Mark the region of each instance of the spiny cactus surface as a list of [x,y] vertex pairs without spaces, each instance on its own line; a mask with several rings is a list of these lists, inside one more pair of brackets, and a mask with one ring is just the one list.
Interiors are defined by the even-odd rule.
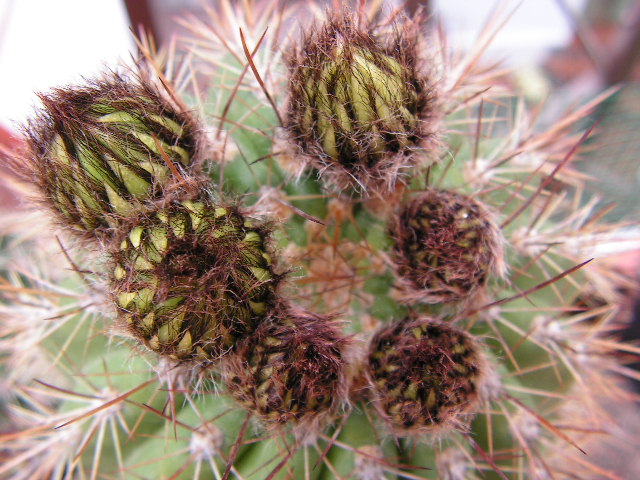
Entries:
[[[615,226],[601,225],[595,202],[582,199],[583,179],[570,167],[585,137],[574,126],[596,107],[598,98],[548,125],[535,125],[527,107],[495,69],[481,66],[482,43],[460,59],[445,51],[439,30],[421,19],[365,8],[328,13],[284,7],[275,2],[223,2],[205,18],[184,21],[190,32],[181,54],[156,52],[141,40],[141,59],[133,70],[43,96],[44,109],[29,126],[27,147],[12,160],[57,228],[58,243],[41,228],[44,217],[36,212],[33,222],[4,223],[0,291],[1,404],[8,422],[0,438],[0,476],[12,479],[214,478],[261,479],[360,479],[591,478],[603,471],[580,451],[588,451],[589,433],[606,431],[609,419],[598,398],[625,396],[612,372],[626,372],[619,353],[637,351],[611,337],[622,276],[591,260],[595,245],[611,240]],[[317,18],[300,32],[298,26],[313,11]],[[106,93],[107,83],[122,95]]]
[[453,327],[428,318],[414,320],[402,319],[376,332],[370,343],[368,354],[368,371],[375,404],[385,421],[393,428],[412,434],[429,432],[441,426],[447,428],[449,422],[459,421],[463,412],[472,411],[478,399],[482,381],[481,376],[489,376],[489,367],[483,362],[479,348],[468,334]]
[[166,196],[172,183],[177,183],[183,172],[195,171],[203,159],[201,134],[190,114],[174,106],[153,86],[146,82],[129,79],[114,73],[85,86],[71,89],[58,89],[41,97],[44,109],[26,129],[31,154],[19,168],[26,177],[32,176],[41,189],[43,203],[52,209],[59,221],[77,232],[92,236],[98,235],[98,230],[114,226],[115,217],[129,214],[148,202]]
[[252,332],[274,299],[277,279],[271,272],[271,258],[265,247],[269,232],[266,226],[252,225],[250,219],[245,220],[235,207],[206,201],[185,201],[130,219],[110,256],[114,266],[110,285],[122,324],[150,350],[176,358],[190,358],[205,361],[216,359],[233,347],[236,337]]
[[388,190],[401,180],[407,168],[417,162],[416,152],[434,141],[437,112],[435,102],[434,79],[430,78],[430,69],[421,69],[419,53],[419,35],[408,24],[394,35],[376,36],[372,29],[358,28],[355,17],[335,16],[319,28],[312,29],[299,48],[294,49],[289,59],[289,102],[285,123],[289,135],[295,145],[301,167],[308,163],[323,171],[325,186],[334,183],[337,188],[353,187],[366,195],[369,189]]

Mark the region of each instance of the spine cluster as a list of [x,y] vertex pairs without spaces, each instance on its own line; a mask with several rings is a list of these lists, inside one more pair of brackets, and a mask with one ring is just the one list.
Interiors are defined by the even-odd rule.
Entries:
[[502,245],[499,232],[487,210],[478,202],[467,196],[443,190],[427,189],[403,206],[390,223],[390,234],[394,240],[392,253],[399,286],[403,297],[409,303],[421,302],[428,303],[453,303],[466,301],[471,298],[485,286],[491,274],[500,274],[503,268]]
[[121,321],[131,333],[153,351],[179,359],[209,360],[218,358],[233,347],[236,338],[253,332],[259,319],[272,306],[279,277],[273,275],[270,255],[266,252],[268,231],[261,225],[254,226],[234,208],[219,206],[207,200],[178,202],[158,210],[151,216],[145,215],[131,219],[119,242],[119,249],[111,253],[115,266],[112,273],[111,286]]
[[177,109],[142,79],[112,75],[85,86],[59,90],[43,97],[44,111],[28,126],[29,152],[19,170],[37,186],[61,227],[100,249],[107,255],[109,293],[117,312],[116,328],[153,352],[179,363],[211,365],[228,356],[226,377],[230,392],[267,425],[314,424],[335,410],[344,398],[344,366],[342,351],[344,340],[336,324],[328,318],[297,310],[280,297],[279,286],[283,276],[276,274],[272,260],[270,223],[248,217],[237,204],[212,196],[212,182],[201,174],[200,167],[208,148],[198,134],[201,129],[190,113]]
[[436,113],[434,80],[421,70],[418,59],[419,37],[413,29],[403,28],[393,35],[377,35],[374,28],[359,28],[355,18],[348,16],[333,17],[320,28],[311,31],[300,47],[293,50],[290,56],[289,100],[285,127],[297,151],[302,170],[308,165],[318,170],[327,185],[336,190],[352,189],[364,195],[390,191],[418,161],[418,155],[434,148],[436,136],[434,128]]
[[109,230],[118,226],[120,220],[167,198],[168,194],[185,195],[181,190],[189,181],[202,181],[199,168],[204,159],[205,147],[197,122],[189,112],[176,109],[154,88],[139,79],[133,79],[117,74],[111,74],[84,86],[70,89],[58,89],[47,95],[41,95],[44,108],[26,129],[30,152],[19,169],[40,188],[45,202],[61,225],[85,238],[94,239],[109,235]]
[[478,345],[469,334],[429,316],[416,319],[404,318],[378,330],[370,341],[367,360],[367,372],[375,406],[385,422],[393,429],[408,434],[431,432],[453,427],[461,423],[461,415],[473,410],[479,399],[480,384],[486,372],[486,366]]
[[279,312],[264,320],[254,333],[238,342],[235,356],[230,357],[225,370],[226,383],[233,396],[250,410],[256,412],[267,426],[277,426],[292,422],[300,428],[313,425],[335,412],[345,397],[344,348],[345,341],[337,325],[329,318],[283,305]]

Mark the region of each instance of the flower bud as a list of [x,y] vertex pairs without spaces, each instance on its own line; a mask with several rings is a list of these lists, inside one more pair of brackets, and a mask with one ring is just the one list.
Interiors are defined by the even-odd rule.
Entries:
[[272,271],[271,259],[265,247],[269,231],[263,226],[255,226],[241,215],[235,207],[217,206],[208,201],[182,201],[158,210],[152,215],[132,219],[126,234],[120,240],[119,248],[111,254],[113,265],[111,284],[114,300],[118,308],[120,323],[137,339],[154,352],[181,360],[215,361],[233,346],[237,338],[252,332],[273,303],[279,278]]
[[398,433],[407,434],[431,432],[461,423],[461,415],[472,411],[480,398],[481,384],[485,375],[486,363],[476,343],[469,334],[429,317],[423,317],[414,320],[407,318],[382,327],[373,337],[369,345],[367,370],[375,406],[384,420]]
[[434,87],[419,71],[417,35],[410,24],[398,26],[396,34],[375,36],[373,26],[367,30],[359,28],[352,17],[344,16],[331,19],[319,29],[311,32],[290,58],[289,104],[285,124],[290,137],[297,145],[303,164],[309,163],[319,170],[323,180],[341,190],[350,186],[366,193],[369,188],[388,191],[393,188],[401,173],[414,164],[413,151],[434,139]]
[[344,384],[344,363],[342,349],[345,342],[337,326],[327,317],[293,309],[288,306],[264,320],[252,335],[241,340],[227,363],[224,375],[227,387],[231,393],[245,408],[254,413],[269,427],[281,426],[288,423],[307,426],[316,424],[335,411],[345,397]]
[[407,302],[449,303],[467,300],[483,286],[491,273],[502,274],[503,267],[501,238],[488,213],[478,202],[466,196],[451,192],[429,189],[404,206],[389,227],[394,242],[392,255],[403,299]]
[[27,171],[46,198],[44,200],[62,224],[74,231],[89,237],[99,235],[94,230],[113,226],[113,219],[131,215],[146,202],[166,197],[169,187],[193,173],[195,165],[200,163],[201,143],[199,129],[191,115],[174,107],[151,86],[139,80],[131,80],[113,73],[82,87],[55,90],[47,95],[40,95],[45,108],[27,127],[30,157],[22,169]]

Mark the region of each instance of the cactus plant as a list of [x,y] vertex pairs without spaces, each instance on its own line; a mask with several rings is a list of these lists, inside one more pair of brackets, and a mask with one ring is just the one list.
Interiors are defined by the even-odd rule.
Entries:
[[[277,28],[265,34],[266,25],[291,27],[293,11],[274,2],[234,5],[224,0],[207,20],[189,19],[189,69],[174,55],[163,55],[141,42],[141,59],[134,71],[116,77],[127,99],[103,93],[104,80],[43,96],[46,110],[28,128],[30,145],[12,161],[53,217],[34,212],[37,226],[50,219],[60,228],[57,243],[41,227],[28,236],[29,222],[4,222],[0,292],[2,407],[9,421],[0,435],[0,475],[9,478],[236,478],[240,479],[585,478],[600,468],[580,453],[590,432],[599,432],[608,420],[595,395],[622,395],[611,372],[625,372],[613,354],[634,349],[610,338],[617,306],[616,288],[625,280],[590,259],[590,252],[615,226],[600,224],[595,202],[582,202],[582,179],[570,166],[586,135],[574,130],[600,100],[596,99],[548,126],[535,125],[524,102],[478,60],[486,43],[457,60],[442,48],[442,39],[421,20],[366,9],[320,14],[306,37]],[[83,100],[82,118],[55,113]],[[170,107],[151,85],[172,86]],[[553,454],[566,446],[579,452],[557,461]],[[201,124],[211,123],[215,142],[205,140]]]

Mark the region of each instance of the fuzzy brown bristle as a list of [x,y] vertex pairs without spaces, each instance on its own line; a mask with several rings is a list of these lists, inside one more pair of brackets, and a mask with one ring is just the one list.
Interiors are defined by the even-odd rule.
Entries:
[[389,229],[394,241],[392,255],[402,297],[405,302],[446,303],[460,302],[471,299],[485,285],[492,272],[500,275],[503,269],[502,241],[498,230],[495,226],[488,211],[476,200],[457,193],[433,189],[428,189],[405,205],[390,223]]
[[279,309],[263,322],[252,335],[239,342],[233,355],[229,357],[225,370],[225,379],[227,387],[233,396],[246,408],[257,415],[267,427],[278,427],[287,424],[308,427],[316,425],[336,411],[346,397],[345,389],[343,348],[346,342],[336,324],[328,317],[306,312],[293,307],[281,305]]
[[462,415],[472,411],[480,398],[481,383],[485,375],[486,366],[477,344],[469,334],[429,317],[415,319],[406,318],[381,328],[372,338],[368,351],[367,368],[374,404],[382,417],[396,433],[403,435],[436,432],[462,423]]
[[119,238],[119,245],[111,254],[113,264],[111,285],[115,302],[118,307],[121,325],[153,351],[180,360],[215,361],[233,347],[236,339],[253,331],[275,302],[276,290],[282,277],[272,272],[271,257],[268,252],[269,227],[244,217],[236,207],[204,200],[176,202],[151,214],[144,214],[130,220],[126,233]]
[[332,16],[322,27],[313,29],[304,39],[301,46],[291,52],[289,60],[290,75],[288,104],[285,125],[289,137],[296,146],[297,154],[302,170],[309,164],[318,170],[324,183],[337,190],[354,189],[364,195],[392,190],[410,167],[416,165],[416,151],[431,153],[437,143],[437,111],[434,79],[421,70],[419,36],[414,24],[409,22],[397,25],[393,33],[379,33],[376,25],[358,26],[356,19],[349,15]]
[[[41,203],[50,208],[61,225],[86,238],[92,238],[112,227],[118,218],[134,213],[150,201],[174,197],[179,193],[183,198],[195,196],[196,186],[205,180],[199,173],[205,145],[201,128],[189,112],[177,109],[151,85],[132,75],[127,76],[111,73],[81,86],[56,89],[40,96],[44,107],[25,129],[29,147],[19,171],[38,187],[42,196]],[[190,189],[190,194],[184,195],[184,189]]]

